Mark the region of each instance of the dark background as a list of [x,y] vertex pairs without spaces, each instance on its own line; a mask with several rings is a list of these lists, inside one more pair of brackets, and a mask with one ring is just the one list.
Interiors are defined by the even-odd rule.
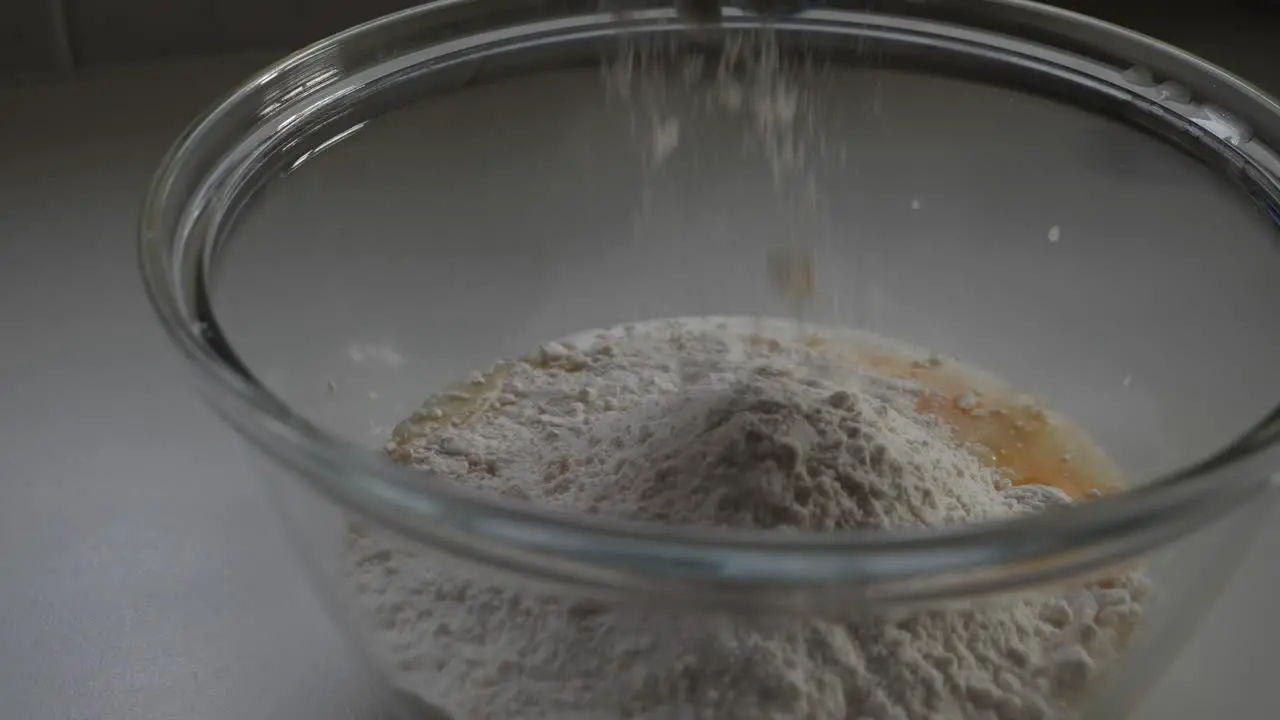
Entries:
[[[0,82],[71,72],[100,65],[170,57],[255,51],[282,52],[301,46],[350,25],[418,3],[411,0],[0,0]],[[1280,0],[1199,0],[1195,2],[1168,2],[1164,0],[1061,0],[1055,4],[1127,26],[1196,52],[1221,65],[1252,68],[1273,66],[1280,81],[1280,65],[1273,42],[1258,42],[1269,36],[1280,42]],[[1250,78],[1266,86],[1271,78]]]

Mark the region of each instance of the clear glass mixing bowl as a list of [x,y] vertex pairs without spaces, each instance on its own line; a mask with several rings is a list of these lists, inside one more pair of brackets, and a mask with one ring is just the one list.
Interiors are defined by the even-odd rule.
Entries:
[[[419,561],[502,588],[537,586],[594,598],[592,607],[653,607],[680,621],[914,613],[942,604],[997,603],[1084,575],[1141,562],[1152,579],[1152,598],[1125,655],[1088,687],[1087,718],[1125,716],[1206,609],[1269,507],[1278,433],[1280,272],[1280,106],[1247,83],[1172,47],[1081,16],[1017,0],[974,2],[837,2],[767,22],[726,6],[724,26],[689,31],[668,7],[632,3],[623,14],[587,1],[445,0],[362,25],[296,53],[251,78],[193,124],[163,161],[141,216],[141,262],[147,289],[164,326],[191,365],[205,400],[255,448],[285,524],[352,647],[407,697],[406,717],[449,716],[452,695],[424,670],[390,664],[353,603],[344,543],[350,521],[396,535]],[[1087,429],[1133,482],[1132,490],[1041,517],[925,533],[770,534],[625,525],[546,511],[473,493],[395,465],[377,451],[389,427],[450,381],[574,331],[651,318],[691,315],[786,315],[790,308],[769,289],[765,256],[798,225],[788,179],[776,183],[765,153],[743,152],[744,123],[687,105],[674,153],[652,144],[646,104],[609,95],[600,68],[621,52],[717,57],[728,39],[771,25],[781,52],[809,67],[806,172],[822,199],[800,224],[819,254],[809,321],[865,328],[968,361],[1040,396]],[[474,662],[507,667],[500,648]],[[686,102],[673,80],[663,108]]]

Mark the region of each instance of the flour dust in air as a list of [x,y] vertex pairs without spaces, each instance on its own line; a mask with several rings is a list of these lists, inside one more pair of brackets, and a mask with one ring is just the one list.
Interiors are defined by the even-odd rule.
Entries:
[[705,54],[656,38],[627,39],[620,46],[617,56],[604,66],[604,80],[609,96],[623,101],[632,112],[632,123],[647,169],[657,172],[678,152],[691,126],[740,135],[743,154],[762,156],[777,194],[788,204],[787,232],[764,257],[765,279],[796,319],[806,318],[816,292],[816,251],[824,235],[827,202],[814,171],[825,163],[830,147],[818,118],[821,108],[819,101],[824,74],[809,56],[785,54],[772,30],[730,32],[715,54]]
[[[400,464],[492,496],[606,519],[777,532],[924,530],[1050,511],[1119,487],[1120,475],[1078,427],[973,368],[863,333],[801,326],[786,320],[705,317],[662,320],[591,331],[546,344],[526,357],[504,360],[428,401],[395,429],[385,451]],[[708,720],[1064,720],[1073,717],[1090,685],[1123,651],[1148,599],[1147,581],[1132,569],[1032,597],[884,616],[757,616],[577,595],[469,564],[355,518],[347,528],[344,562],[360,630],[400,690],[466,720],[574,720],[698,718]]]

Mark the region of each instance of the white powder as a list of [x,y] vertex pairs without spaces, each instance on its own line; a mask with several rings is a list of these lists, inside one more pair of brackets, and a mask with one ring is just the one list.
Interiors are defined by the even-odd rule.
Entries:
[[347,353],[351,361],[355,363],[376,362],[392,367],[399,367],[405,364],[405,358],[394,348],[388,345],[368,343],[353,343],[348,348]]
[[[531,358],[500,364],[460,394],[444,394],[400,425],[387,449],[398,460],[488,492],[602,516],[685,524],[799,530],[927,528],[1033,512],[1071,500],[1053,487],[1014,487],[951,438],[947,426],[915,411],[919,387],[856,373],[792,339],[793,327],[706,319],[656,322],[591,333],[545,346]],[[1115,657],[1140,610],[1144,586],[1136,576],[981,608],[926,611],[895,618],[771,618],[699,614],[562,596],[450,560],[361,522],[353,522],[346,542],[359,618],[400,686],[466,720],[601,720],[605,719],[810,720],[1029,720],[1070,717],[1068,706],[1102,664]]]
[[678,147],[680,119],[691,120],[696,113],[705,124],[728,132],[733,126],[728,120],[745,120],[742,130],[745,150],[761,152],[778,184],[804,185],[805,170],[824,141],[814,121],[816,110],[813,88],[821,74],[785,57],[772,31],[730,33],[710,64],[705,55],[681,51],[669,42],[651,38],[630,39],[621,43],[618,56],[604,67],[604,81],[609,94],[629,104],[633,112],[632,122],[639,136],[651,138],[646,152],[651,166],[661,166]]
[[824,236],[826,200],[814,173],[814,166],[824,162],[829,145],[818,121],[818,89],[823,74],[814,67],[811,59],[785,54],[774,32],[767,30],[728,33],[713,56],[685,50],[667,41],[651,38],[629,39],[621,43],[617,57],[603,68],[608,96],[621,99],[631,109],[631,122],[648,169],[656,172],[679,151],[683,128],[719,133],[741,133],[744,154],[763,157],[778,194],[789,202],[789,236],[781,238],[769,258],[770,279],[796,318],[803,317],[815,298],[815,248]]

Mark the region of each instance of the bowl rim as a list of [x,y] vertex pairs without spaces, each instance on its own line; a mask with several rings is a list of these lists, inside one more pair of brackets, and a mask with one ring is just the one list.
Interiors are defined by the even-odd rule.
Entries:
[[[138,261],[147,296],[169,338],[196,372],[203,397],[242,436],[341,506],[417,541],[475,561],[559,582],[606,591],[655,591],[713,603],[790,608],[823,604],[932,602],[950,597],[989,594],[1115,565],[1187,535],[1254,499],[1274,482],[1275,450],[1280,441],[1280,405],[1233,443],[1204,459],[1126,492],[1036,516],[921,531],[860,531],[786,535],[755,530],[687,528],[606,520],[499,499],[396,464],[307,421],[263,386],[239,359],[213,316],[202,272],[193,272],[187,240],[194,229],[174,212],[188,209],[182,177],[219,120],[296,70],[329,58],[346,44],[391,32],[405,23],[430,22],[433,13],[484,4],[490,0],[439,0],[350,28],[276,62],[224,97],[191,124],[165,154],[148,190],[139,221]],[[1012,12],[1163,54],[1210,78],[1221,90],[1274,115],[1280,128],[1280,105],[1255,88],[1223,70],[1151,38],[1067,11],[1021,0],[983,0],[987,13]],[[651,9],[634,21],[678,24],[671,10]],[[831,5],[799,14],[796,22],[858,12],[832,9]],[[1280,181],[1271,167],[1264,179],[1280,198]],[[755,19],[729,17],[726,22],[754,28]]]

